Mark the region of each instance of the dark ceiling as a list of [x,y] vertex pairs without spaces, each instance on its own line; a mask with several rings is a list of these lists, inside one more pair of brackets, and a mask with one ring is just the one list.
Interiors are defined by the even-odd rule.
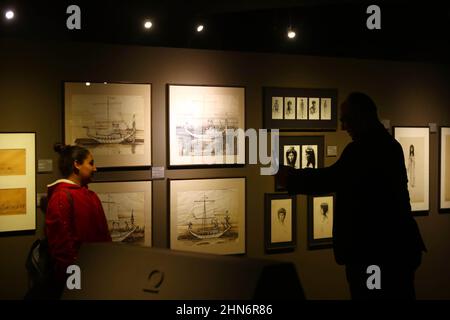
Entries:
[[[450,55],[450,5],[448,1],[414,3],[413,1],[328,1],[324,0],[270,1],[150,1],[126,0],[118,1],[95,0],[85,1],[76,0],[40,1],[0,1],[2,16],[0,27],[0,37],[21,38],[48,41],[80,41],[207,49],[301,54],[382,59],[447,62]],[[66,27],[66,8],[72,4],[80,5],[82,29],[69,31]],[[381,30],[368,30],[366,26],[367,15],[366,10],[370,4],[377,4],[381,9]],[[6,21],[3,11],[8,7],[15,8],[16,14],[14,21]],[[288,25],[294,27],[298,35],[293,41],[286,38]],[[150,31],[143,30],[144,18],[151,18],[154,25]],[[193,27],[200,21],[206,25],[203,33],[196,33]]]

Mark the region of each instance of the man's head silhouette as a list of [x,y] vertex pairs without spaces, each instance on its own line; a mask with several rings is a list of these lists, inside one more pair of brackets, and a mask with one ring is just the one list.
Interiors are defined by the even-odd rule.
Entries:
[[347,131],[353,140],[357,140],[369,133],[381,125],[377,115],[377,107],[371,98],[366,94],[359,92],[352,92],[341,105],[341,113],[340,118],[342,129]]

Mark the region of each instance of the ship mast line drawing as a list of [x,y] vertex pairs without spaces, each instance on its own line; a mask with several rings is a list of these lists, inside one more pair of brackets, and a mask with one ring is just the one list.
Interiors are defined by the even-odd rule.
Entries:
[[[128,219],[122,218],[122,220],[118,212],[113,219],[110,218],[106,220],[111,224],[110,234],[113,242],[120,242],[124,240],[128,237],[135,231],[136,231],[137,227],[134,223],[134,209],[131,209],[131,217]],[[102,201],[103,204],[107,204],[108,212],[108,216],[111,217],[113,210],[115,206],[119,207],[119,204],[115,201],[111,201],[111,194],[108,193],[108,201]],[[125,224],[125,226],[121,228],[121,224]],[[129,219],[129,223],[128,222]]]
[[[203,212],[201,217],[196,217],[194,212],[195,204],[191,211],[194,220],[201,220],[201,228],[193,231],[193,223],[190,221],[188,224],[188,230],[190,234],[199,239],[209,239],[218,238],[225,234],[229,230],[231,229],[230,218],[228,214],[228,210],[223,214],[217,214],[214,209],[213,217],[208,217],[207,214],[206,203],[214,203],[216,200],[209,200],[205,193],[202,200],[195,200],[194,203],[203,203]],[[218,222],[217,217],[221,217],[219,216],[223,216],[225,222],[222,222],[223,228],[221,229]],[[209,219],[211,222],[207,223]]]
[[[107,95],[105,103],[94,103],[94,105],[106,105],[106,120],[100,121],[96,121],[94,127],[88,126],[83,126],[86,130],[86,135],[93,141],[88,141],[81,139],[74,140],[76,144],[108,144],[131,143],[133,146],[136,142],[136,120],[134,112],[133,114],[132,125],[130,129],[129,125],[123,119],[119,121],[115,120],[110,120],[110,105],[112,104],[121,105],[121,102],[111,103],[110,101],[112,97],[108,96]],[[121,124],[125,124],[126,128],[121,130],[120,126]],[[137,142],[144,142],[142,138]],[[91,133],[92,130],[96,130],[94,134]],[[135,153],[134,149],[131,153]]]

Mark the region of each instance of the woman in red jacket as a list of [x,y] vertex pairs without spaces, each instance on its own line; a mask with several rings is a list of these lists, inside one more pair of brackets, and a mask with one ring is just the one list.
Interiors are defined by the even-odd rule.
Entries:
[[111,241],[106,219],[101,202],[96,194],[88,189],[87,185],[91,182],[93,175],[97,170],[92,155],[87,149],[77,146],[67,146],[56,143],[54,150],[60,154],[59,161],[59,168],[63,178],[48,185],[48,205],[46,213],[46,233],[48,241],[50,255],[54,263],[55,279],[60,285],[65,285],[66,271],[68,266],[76,263],[78,252],[82,243],[89,242],[102,242]]

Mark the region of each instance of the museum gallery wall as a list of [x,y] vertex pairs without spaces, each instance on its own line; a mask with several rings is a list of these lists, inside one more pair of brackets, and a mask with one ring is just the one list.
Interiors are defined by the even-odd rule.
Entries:
[[[374,95],[380,109],[380,116],[390,119],[392,125],[422,130],[431,121],[444,126],[450,119],[436,121],[444,109],[437,101],[446,101],[445,91],[431,85],[434,67],[418,67],[424,94],[415,104],[435,99],[436,110],[423,120],[403,111],[417,98],[404,93],[400,102],[388,90],[387,80],[399,76],[398,87],[407,90],[412,86],[402,64],[313,57],[265,55],[175,49],[73,44],[61,49],[36,45],[37,49],[17,42],[7,54],[12,62],[16,53],[38,50],[43,54],[32,58],[25,67],[16,62],[3,71],[11,81],[2,81],[3,96],[11,103],[11,112],[0,120],[3,132],[0,136],[0,228],[5,237],[1,239],[3,269],[8,267],[5,254],[16,260],[4,287],[19,288],[14,294],[19,297],[24,282],[25,272],[22,261],[8,247],[24,256],[35,238],[42,236],[44,224],[42,210],[36,210],[36,193],[45,193],[46,185],[58,178],[57,156],[52,150],[53,143],[60,141],[84,146],[92,152],[99,170],[90,188],[100,195],[112,238],[125,244],[218,254],[244,255],[294,261],[305,284],[307,296],[345,298],[348,294],[340,282],[341,270],[332,263],[331,234],[335,204],[334,194],[292,197],[276,186],[274,178],[260,176],[260,166],[239,161],[241,155],[248,159],[248,154],[237,145],[212,156],[208,153],[212,146],[222,143],[226,146],[226,128],[280,129],[280,162],[298,168],[319,168],[333,165],[350,139],[338,126],[339,105],[350,91],[360,88]],[[422,190],[416,201],[420,206],[413,214],[427,212],[429,216],[415,217],[434,224],[436,205],[444,214],[450,207],[450,182],[448,126],[435,133],[418,131],[411,135],[393,129],[404,149],[406,169],[409,161],[409,145],[415,145],[415,188]],[[335,284],[329,290],[314,283],[317,262],[325,270],[319,276]],[[38,161],[53,158],[53,172],[37,173]],[[381,71],[371,79],[359,79],[360,72],[370,73],[374,68]],[[153,178],[151,171],[162,166],[165,170],[163,178]],[[10,232],[28,231],[30,236],[6,235]],[[28,77],[20,81],[13,76],[17,70]],[[428,158],[429,182],[420,178],[427,169]],[[352,71],[353,63],[359,63],[360,71]],[[7,136],[11,132],[21,136],[19,140]],[[96,52],[99,58],[94,60],[87,52]],[[28,94],[19,98],[25,85]],[[330,147],[335,147],[336,153],[329,152]],[[433,233],[425,228],[428,237]],[[433,164],[439,160],[439,169]]]

